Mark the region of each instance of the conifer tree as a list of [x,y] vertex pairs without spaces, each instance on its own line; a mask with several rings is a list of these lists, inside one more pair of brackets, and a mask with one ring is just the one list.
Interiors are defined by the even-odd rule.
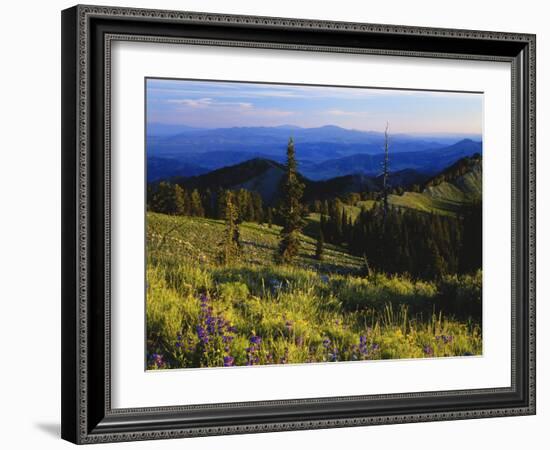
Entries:
[[246,196],[246,209],[245,220],[251,222],[255,221],[256,219],[256,215],[255,204],[254,204],[252,196],[250,192],[246,191],[247,195]]
[[316,248],[315,258],[321,262],[324,258],[324,238],[322,230],[320,229],[317,241]]
[[361,268],[361,272],[364,277],[369,278],[371,277],[372,273],[366,254],[363,253],[363,260]]
[[197,189],[194,189],[191,194],[191,215],[200,217],[204,217],[204,210],[201,197]]
[[252,201],[255,215],[254,220],[260,224],[262,224],[264,219],[264,215],[263,208],[262,199],[261,195],[257,192],[252,192]]
[[174,199],[174,214],[178,215],[182,215],[185,214],[185,193],[184,191],[178,184],[174,185],[174,193],[173,191]]
[[210,188],[207,188],[207,189],[204,194],[203,203],[205,211],[205,217],[214,218],[215,218],[216,212],[215,213],[216,206],[215,197],[213,193]]
[[193,214],[192,201],[192,197],[191,193],[188,188],[185,192],[185,198],[184,203],[185,215],[191,216],[195,214]]
[[226,197],[227,193],[223,188],[219,188],[217,195],[217,197],[216,218],[221,220],[225,219],[225,213]]
[[287,148],[287,157],[286,172],[283,179],[282,188],[282,202],[280,211],[283,227],[281,231],[281,238],[278,251],[278,258],[281,263],[289,263],[297,256],[300,246],[300,233],[304,224],[303,213],[303,207],[301,203],[304,187],[298,177],[297,166],[293,139],[290,137]]
[[225,215],[225,226],[223,240],[220,245],[220,250],[219,259],[222,264],[226,265],[232,262],[239,253],[238,234],[238,226],[237,221],[238,215],[234,200],[234,195],[231,191],[227,191],[225,196],[225,205],[224,209]]
[[271,228],[272,228],[273,221],[272,212],[272,208],[270,207],[268,207],[267,212],[267,217],[268,227]]
[[158,184],[156,191],[153,196],[153,209],[154,211],[166,214],[176,214],[176,203],[174,186],[171,183],[163,181]]
[[325,200],[322,205],[321,214],[325,216],[328,216],[329,214],[329,205],[327,200]]

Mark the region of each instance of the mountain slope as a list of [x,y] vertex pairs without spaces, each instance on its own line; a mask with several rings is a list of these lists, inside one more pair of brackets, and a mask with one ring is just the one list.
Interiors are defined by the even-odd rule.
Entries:
[[284,174],[285,169],[283,165],[274,161],[262,158],[256,158],[234,165],[215,170],[203,175],[192,177],[177,177],[172,180],[189,189],[209,190],[216,192],[219,188],[236,190],[242,188],[260,193],[265,204],[270,204],[274,202],[278,193],[281,180]]
[[[210,190],[215,192],[220,188],[236,190],[242,188],[259,193],[262,197],[263,202],[268,205],[272,205],[278,200],[280,184],[285,172],[285,166],[277,162],[262,158],[255,158],[238,164],[209,172],[198,176],[186,177],[174,177],[172,181],[180,184],[188,189]],[[300,180],[304,185],[304,201],[322,200],[344,195],[353,192],[380,191],[383,183],[381,176],[371,177],[359,174],[355,174],[319,181],[315,181],[299,175]],[[408,188],[414,184],[421,184],[427,180],[426,176],[410,169],[390,174],[390,186]]]
[[414,209],[426,212],[434,212],[444,214],[455,214],[462,206],[480,201],[482,196],[482,161],[479,155],[468,158],[463,158],[427,182],[421,192],[406,192],[402,195],[389,195],[389,203],[394,206]]
[[150,182],[160,181],[164,179],[168,179],[176,176],[185,177],[201,175],[208,172],[210,170],[203,167],[196,163],[192,162],[180,161],[173,158],[164,158],[150,157],[147,161],[147,181]]
[[[482,142],[464,139],[448,147],[417,152],[398,153],[390,152],[390,168],[393,172],[407,169],[411,169],[429,175],[435,175],[461,158],[482,152]],[[305,176],[317,180],[354,173],[375,176],[381,172],[381,167],[385,154],[379,153],[374,155],[366,154],[356,154],[342,158],[333,159],[311,166],[305,166],[302,170]]]

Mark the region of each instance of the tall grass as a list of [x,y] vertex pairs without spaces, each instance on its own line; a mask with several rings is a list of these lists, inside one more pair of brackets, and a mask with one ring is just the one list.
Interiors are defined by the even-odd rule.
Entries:
[[[147,305],[146,309],[148,365],[150,369],[167,368],[347,361],[359,360],[474,355],[482,354],[482,344],[480,324],[481,274],[465,277],[448,277],[439,283],[414,280],[408,278],[376,274],[368,279],[353,275],[357,268],[340,249],[334,247],[332,260],[325,266],[316,266],[313,260],[294,266],[274,265],[268,257],[276,245],[276,235],[260,233],[257,227],[242,230],[242,240],[256,245],[264,255],[257,263],[243,258],[241,263],[228,266],[218,266],[211,255],[216,244],[216,232],[223,224],[209,221],[210,231],[200,219],[178,218],[150,214],[148,232],[162,237],[157,239],[150,235],[148,241],[147,288]],[[302,258],[309,258],[307,248]],[[162,235],[162,229],[171,231]]]

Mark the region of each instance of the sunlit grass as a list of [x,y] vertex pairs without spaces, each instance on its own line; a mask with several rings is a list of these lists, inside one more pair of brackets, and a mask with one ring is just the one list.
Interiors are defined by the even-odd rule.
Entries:
[[246,223],[241,226],[242,256],[237,264],[218,266],[216,259],[223,222],[214,220],[184,217],[173,217],[149,213],[148,218],[147,311],[147,344],[149,369],[257,364],[273,364],[474,355],[482,354],[481,326],[474,318],[481,307],[481,274],[468,277],[448,277],[438,283],[377,274],[367,279],[359,276],[361,261],[336,246],[327,245],[324,262],[314,260],[315,240],[304,235],[304,245],[296,264],[289,266],[273,264],[273,257],[278,241],[279,227]]

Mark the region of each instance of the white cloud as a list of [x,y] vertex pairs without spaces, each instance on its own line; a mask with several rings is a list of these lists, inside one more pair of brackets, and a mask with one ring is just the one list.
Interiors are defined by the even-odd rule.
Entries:
[[348,117],[363,117],[367,116],[372,115],[372,113],[364,111],[347,111],[336,109],[333,109],[325,111],[325,114],[333,116]]
[[236,107],[244,109],[251,109],[255,106],[251,103],[243,102],[220,102],[211,98],[201,98],[197,99],[170,99],[165,101],[168,103],[179,105],[186,107],[195,108],[219,108]]

